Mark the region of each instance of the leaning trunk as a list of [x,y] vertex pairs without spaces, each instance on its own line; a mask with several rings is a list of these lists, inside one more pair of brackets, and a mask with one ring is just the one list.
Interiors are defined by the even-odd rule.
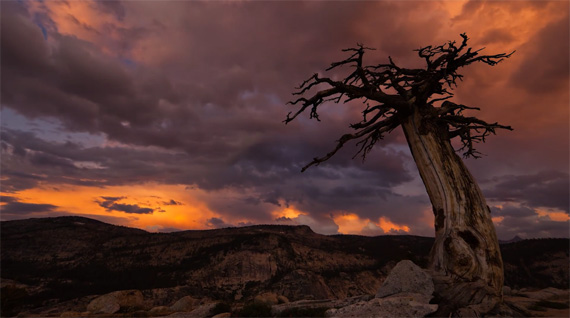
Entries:
[[436,286],[436,297],[440,298],[440,309],[436,315],[469,315],[488,312],[502,299],[503,273],[503,265],[496,233],[491,219],[490,210],[479,187],[459,156],[455,152],[449,140],[446,129],[438,125],[436,120],[435,109],[429,106],[419,108],[415,107],[411,114],[403,121],[402,126],[410,148],[432,204],[435,217],[435,241],[430,254],[430,262]]

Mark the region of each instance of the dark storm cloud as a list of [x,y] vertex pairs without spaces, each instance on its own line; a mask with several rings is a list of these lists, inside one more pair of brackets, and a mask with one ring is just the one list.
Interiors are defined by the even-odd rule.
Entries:
[[36,213],[45,212],[51,212],[58,208],[57,206],[49,204],[25,203],[12,200],[12,201],[8,202],[4,205],[0,206],[0,211],[4,214],[14,214],[19,215]]
[[110,211],[116,211],[128,213],[139,214],[152,214],[155,210],[151,208],[144,208],[137,205],[129,204],[124,204],[114,203],[108,207],[105,208]]
[[206,225],[209,227],[217,229],[221,228],[234,227],[234,225],[226,223],[223,219],[214,217],[207,220]]
[[124,197],[113,197],[104,196],[100,197],[105,201],[103,202],[110,202],[110,203],[126,198]]
[[115,202],[125,198],[123,197],[100,197],[104,200],[100,201],[96,201],[100,206],[105,208],[108,211],[115,211],[127,213],[132,214],[152,214],[154,211],[154,209],[150,208],[141,207],[135,204],[125,204]]
[[48,154],[32,154],[29,158],[30,162],[35,165],[58,166],[70,168],[74,166],[71,160],[64,158],[59,157]]
[[0,202],[7,202],[5,203],[17,202],[18,200],[17,198],[10,196],[1,195],[0,198]]
[[[18,111],[29,116],[54,116],[61,119],[69,129],[106,133],[110,138],[131,144],[152,145],[168,148],[181,148],[196,154],[221,155],[235,152],[238,148],[226,140],[230,137],[239,142],[252,132],[260,133],[275,129],[285,114],[283,104],[287,101],[294,86],[303,79],[341,56],[339,49],[352,45],[362,37],[350,25],[370,9],[382,12],[382,4],[359,3],[355,4],[341,3],[247,3],[232,7],[232,19],[211,19],[227,8],[221,4],[193,3],[168,4],[163,7],[170,13],[176,15],[184,14],[183,24],[184,36],[176,31],[169,34],[160,34],[161,38],[176,36],[177,49],[163,47],[169,55],[160,61],[161,73],[139,64],[133,71],[118,61],[102,53],[92,44],[74,37],[55,33],[50,36],[54,44],[49,47],[38,26],[32,23],[22,14],[13,14],[12,10],[3,10],[3,15],[15,17],[3,20],[6,30],[19,30],[27,33],[24,37],[8,31],[2,38],[3,48],[2,64],[11,66],[4,70],[2,90],[5,104],[9,106],[18,100]],[[148,40],[154,40],[163,27],[149,24]],[[406,12],[404,7],[387,5],[390,10]],[[26,60],[18,49],[32,55]],[[19,38],[30,38],[23,46]],[[394,47],[395,43],[381,43],[386,47]],[[267,32],[258,32],[260,24]],[[391,37],[392,41],[409,37]],[[261,113],[251,112],[255,109],[264,109]],[[346,25],[337,23],[342,18]],[[302,54],[305,49],[312,54]],[[220,130],[210,127],[225,127]],[[229,26],[236,24],[239,28]]]
[[166,201],[162,203],[165,205],[183,205],[183,203],[176,201],[172,199],[170,201]]
[[508,176],[497,178],[498,182],[493,188],[484,191],[487,198],[499,201],[510,201],[525,202],[531,207],[545,207],[556,208],[564,211],[569,212],[570,176],[566,173],[555,171],[544,171],[539,173],[530,175]]
[[[2,11],[2,53],[3,77],[2,86],[3,104],[29,116],[53,116],[61,120],[69,129],[96,132],[102,131],[112,136],[124,136],[132,142],[141,143],[131,140],[132,136],[122,123],[128,123],[136,130],[142,130],[141,126],[150,125],[156,117],[152,110],[158,109],[158,99],[170,100],[172,96],[171,87],[164,76],[141,71],[145,74],[130,72],[119,62],[103,54],[92,44],[70,36],[52,34],[54,45],[49,46],[38,26],[32,23],[23,15],[15,13],[11,5]],[[150,129],[144,134],[158,142],[173,146],[180,145],[176,138],[161,138],[155,134],[155,130]],[[22,37],[28,40],[21,41]],[[134,78],[139,80],[136,84]]]

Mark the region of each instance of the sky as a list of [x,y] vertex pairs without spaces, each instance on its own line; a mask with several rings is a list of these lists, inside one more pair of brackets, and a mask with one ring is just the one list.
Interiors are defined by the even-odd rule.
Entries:
[[362,104],[323,104],[319,121],[308,119],[308,112],[287,125],[282,122],[295,107],[288,104],[296,87],[315,72],[326,76],[326,67],[347,57],[343,50],[361,43],[376,50],[365,53],[365,64],[385,63],[389,55],[400,67],[424,67],[415,49],[461,40],[460,34],[466,32],[473,48],[485,48],[484,54],[517,52],[494,67],[478,63],[461,70],[464,78],[454,91],[454,102],[482,108],[467,114],[513,127],[515,131],[500,131],[478,147],[484,157],[465,161],[486,196],[499,238],[569,237],[569,1],[321,1],[1,1],[1,122],[0,219],[7,220],[80,214],[106,222],[158,232],[265,224],[309,225],[316,233],[376,235],[395,234],[434,236],[433,212],[400,127],[377,144],[365,161],[351,158],[359,148],[348,143],[333,159],[301,173],[301,168],[313,159],[330,152],[341,135],[350,131],[349,124],[358,120]]

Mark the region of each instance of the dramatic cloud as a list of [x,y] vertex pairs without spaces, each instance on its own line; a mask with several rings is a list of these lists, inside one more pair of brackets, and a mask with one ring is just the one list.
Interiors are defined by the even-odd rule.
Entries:
[[206,225],[209,227],[217,229],[222,228],[234,227],[234,225],[226,223],[220,218],[210,218],[209,220],[208,218]]
[[[350,143],[331,160],[300,174],[300,167],[332,150],[338,138],[350,130],[347,125],[361,120],[361,103],[323,105],[319,123],[304,116],[285,126],[282,121],[295,107],[286,104],[295,88],[306,78],[347,56],[340,50],[361,43],[376,49],[365,56],[366,63],[384,63],[390,55],[396,63],[409,67],[425,66],[413,49],[459,39],[459,33],[467,32],[474,48],[485,47],[487,53],[518,51],[509,59],[496,66],[472,65],[464,70],[464,80],[455,91],[456,102],[481,107],[478,117],[514,126],[515,131],[496,135],[479,148],[487,157],[466,163],[479,181],[491,205],[503,206],[502,222],[496,224],[503,234],[524,233],[528,237],[559,233],[539,228],[569,224],[555,213],[568,211],[569,112],[568,71],[568,2],[558,1],[293,2],[99,1],[3,1],[0,24],[2,118],[1,145],[2,194],[14,198],[3,201],[2,210],[30,210],[45,208],[43,212],[125,216],[112,222],[158,231],[267,223],[306,224],[322,234],[355,233],[374,235],[393,233],[433,235],[433,220],[430,204],[401,130],[396,130],[376,145],[365,162],[352,158],[358,149]],[[327,74],[333,77],[345,75],[346,70]],[[514,222],[516,212],[526,215]],[[511,212],[505,203],[518,207]]]
[[96,201],[100,206],[105,208],[108,211],[115,211],[127,213],[132,214],[151,214],[155,211],[151,208],[147,208],[141,207],[135,204],[130,204],[118,203],[116,202],[120,200],[125,198],[123,197],[101,197],[102,201]]
[[488,199],[499,201],[510,201],[523,202],[531,207],[550,207],[569,212],[570,177],[568,173],[563,173],[555,171],[542,171],[544,172],[530,175],[508,176],[503,176],[497,179],[498,183],[492,189],[488,189],[485,194]]
[[558,220],[554,220],[550,215],[546,214],[540,215],[539,212],[526,206],[507,205],[501,208],[497,207],[492,208],[493,214],[498,216],[498,220],[496,220],[495,224],[499,238],[506,240],[511,239],[516,236],[524,238],[549,237],[567,237],[569,228],[567,217],[564,221]]
[[183,203],[176,201],[172,199],[169,201],[163,202],[164,205],[183,205]]

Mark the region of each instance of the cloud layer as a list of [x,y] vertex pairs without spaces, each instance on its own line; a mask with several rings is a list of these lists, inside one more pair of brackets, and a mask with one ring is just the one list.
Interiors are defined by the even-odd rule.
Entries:
[[[548,213],[568,212],[568,38],[568,2],[500,2],[489,1],[445,2],[150,2],[116,1],[67,3],[47,2],[2,2],[1,32],[2,96],[2,192],[18,200],[2,202],[3,220],[18,212],[50,215],[62,209],[62,204],[38,195],[54,188],[81,187],[92,189],[89,199],[101,216],[118,215],[153,217],[157,227],[211,228],[229,225],[288,222],[292,224],[308,224],[322,233],[350,232],[372,235],[401,231],[422,235],[434,234],[429,203],[403,136],[399,130],[384,138],[364,162],[351,159],[357,148],[349,145],[328,162],[301,174],[299,169],[313,158],[329,152],[350,123],[358,120],[360,104],[326,105],[319,122],[301,118],[286,126],[281,122],[292,108],[286,105],[295,87],[312,74],[345,57],[340,50],[361,43],[378,49],[367,56],[369,64],[385,62],[389,54],[398,64],[421,68],[422,64],[413,49],[460,38],[458,33],[467,32],[474,47],[485,47],[488,53],[518,50],[512,58],[493,68],[476,64],[464,70],[465,80],[456,91],[455,101],[483,108],[478,117],[514,126],[515,131],[494,136],[479,149],[488,157],[467,163],[493,206],[516,205],[518,213],[503,207],[497,228],[503,239],[516,232],[531,236],[568,236],[567,221],[552,220]],[[98,194],[96,190],[117,187],[138,187],[148,183],[186,188],[175,200],[167,194],[152,199],[125,193]],[[165,221],[184,208],[201,216],[188,212],[187,225]],[[96,213],[75,209],[69,213]]]

